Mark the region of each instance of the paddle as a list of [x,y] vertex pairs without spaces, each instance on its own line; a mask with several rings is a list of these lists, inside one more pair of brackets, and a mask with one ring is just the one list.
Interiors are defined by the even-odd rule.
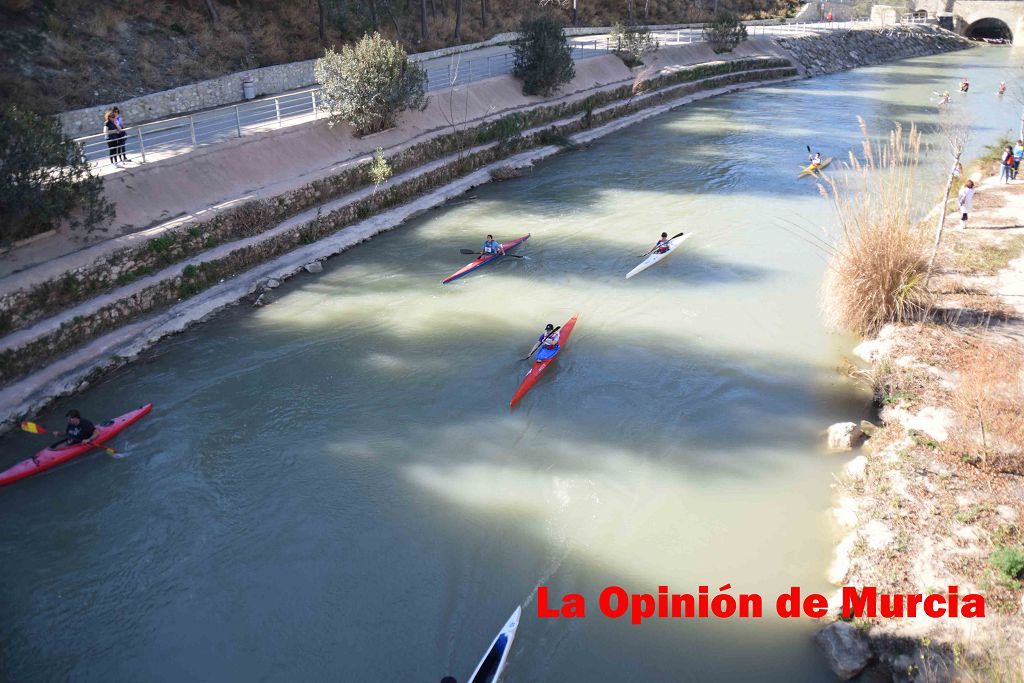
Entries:
[[[28,421],[23,421],[20,426],[23,431],[34,434],[48,434],[49,432],[42,426],[36,423]],[[109,447],[89,441],[82,442],[104,450],[113,455],[118,455],[119,452]]]
[[[485,254],[482,252],[478,252],[468,249],[460,249],[460,253],[467,255],[473,255],[471,254],[481,255]],[[520,255],[512,254],[506,252],[504,255],[516,258],[526,258]]]
[[551,333],[547,334],[544,338],[536,343],[531,350],[528,355],[521,360],[525,361],[530,359],[543,342],[548,340],[554,333],[561,329],[561,324],[553,329]]
[[[655,246],[643,255],[638,256],[638,258],[642,258],[647,256],[651,254],[654,250],[658,248],[656,244]],[[669,241],[673,240],[685,234],[684,232],[681,232],[668,239]]]

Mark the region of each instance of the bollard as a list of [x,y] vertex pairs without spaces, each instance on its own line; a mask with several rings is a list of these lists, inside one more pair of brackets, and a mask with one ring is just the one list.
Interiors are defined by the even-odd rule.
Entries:
[[236,126],[238,137],[242,137],[242,132],[240,124],[240,120],[239,109],[237,105],[234,105],[235,116],[236,120]]
[[193,148],[197,147],[196,135],[193,116],[189,115],[189,123],[191,140]]
[[276,118],[279,129],[282,125],[281,121],[279,100],[276,97],[274,100]]
[[142,132],[141,126],[136,129],[140,151],[140,153],[143,163],[147,162],[146,161],[145,149],[141,130]]

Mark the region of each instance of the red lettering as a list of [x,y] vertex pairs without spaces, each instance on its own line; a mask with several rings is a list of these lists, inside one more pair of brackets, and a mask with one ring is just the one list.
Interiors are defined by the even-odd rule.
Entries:
[[548,602],[548,588],[545,586],[539,586],[537,598],[538,618],[556,618],[560,615],[558,611],[550,608]]
[[958,586],[948,586],[949,606],[949,617],[958,617]]
[[821,618],[827,615],[828,607],[827,600],[824,595],[812,593],[807,596],[803,602],[803,610],[806,615],[813,618]]
[[916,617],[918,610],[924,599],[923,595],[917,594],[914,594],[907,596],[907,601],[906,616],[911,617]]
[[927,616],[933,618],[937,618],[945,615],[945,597],[940,594],[933,594],[928,596],[924,600],[924,611]]
[[800,602],[800,588],[793,586],[788,593],[781,594],[777,600],[776,609],[779,616],[783,618],[796,618],[800,616],[800,612],[799,608]]
[[903,606],[903,595],[882,594],[880,603],[880,613],[883,618],[891,618],[904,616]]
[[649,594],[633,594],[631,601],[632,608],[631,611],[631,623],[638,626],[642,620],[653,616],[655,611],[655,598]]
[[842,613],[844,618],[848,619],[858,617],[876,617],[876,596],[877,590],[873,587],[865,587],[859,592],[855,587],[844,587],[842,591],[843,600],[842,607]]
[[[618,618],[624,615],[629,606],[628,596],[626,592],[623,588],[616,586],[610,586],[601,591],[599,606],[602,613],[606,616],[612,618]],[[612,601],[614,597],[615,607],[612,607]]]
[[985,617],[985,601],[982,595],[969,593],[964,596],[961,614],[964,618]]
[[585,601],[583,596],[579,594],[571,593],[563,597],[562,616],[566,618],[580,618],[585,617]]

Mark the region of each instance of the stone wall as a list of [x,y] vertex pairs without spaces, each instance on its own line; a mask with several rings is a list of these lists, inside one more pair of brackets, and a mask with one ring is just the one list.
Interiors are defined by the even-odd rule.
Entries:
[[973,45],[970,41],[954,33],[932,26],[915,26],[852,30],[825,34],[780,38],[776,42],[790,53],[805,68],[808,77],[889,62],[901,59],[924,56],[964,49]]
[[[123,112],[129,126],[165,118],[235,104],[243,101],[242,78],[250,75],[255,83],[257,96],[273,95],[316,85],[314,71],[316,59],[235,72],[221,77],[113,103],[104,104],[63,113],[60,118],[65,134],[75,137],[101,133],[104,113],[116,104]],[[474,50],[484,47],[509,43],[515,38],[515,33],[505,32],[479,43],[466,44],[410,55],[411,61],[421,61]],[[566,28],[567,35],[578,36],[610,33],[610,27]],[[654,30],[669,30],[686,26],[679,24],[650,27]]]

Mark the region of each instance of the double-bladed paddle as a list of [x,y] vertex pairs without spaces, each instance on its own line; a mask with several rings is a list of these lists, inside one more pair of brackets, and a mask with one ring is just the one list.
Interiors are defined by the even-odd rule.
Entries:
[[[48,434],[49,432],[42,426],[36,423],[29,421],[24,421],[19,425],[23,431],[34,434]],[[91,446],[102,449],[113,455],[117,455],[120,453],[112,448],[86,440],[82,442]]]
[[546,341],[551,338],[553,334],[562,328],[561,324],[552,330],[552,332],[547,334],[543,339],[538,341],[533,347],[527,356],[520,360],[526,361],[530,359],[539,347]]
[[[642,258],[647,256],[651,254],[654,250],[658,248],[658,245],[657,245],[642,255],[638,256],[638,258]],[[676,235],[672,237],[667,241],[673,240],[685,234],[684,232],[681,232]]]
[[[476,254],[477,255],[484,255],[484,252],[480,252],[467,249],[460,249],[460,253],[468,255]],[[502,255],[518,258],[526,258],[520,255],[512,254],[506,252]]]

